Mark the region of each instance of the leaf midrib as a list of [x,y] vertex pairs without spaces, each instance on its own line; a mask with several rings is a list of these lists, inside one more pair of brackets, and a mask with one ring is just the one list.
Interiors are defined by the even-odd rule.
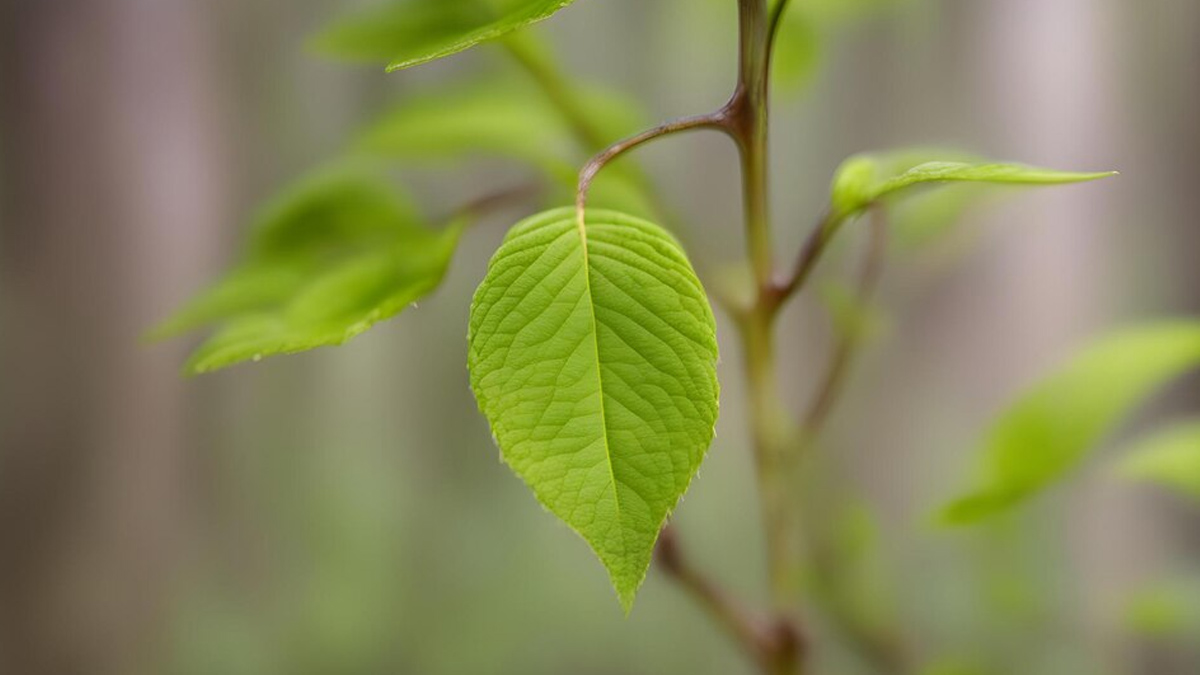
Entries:
[[585,288],[587,295],[589,312],[591,320],[596,372],[599,394],[602,434],[606,461],[613,495],[619,534],[619,540],[624,555],[628,549],[619,493],[609,439],[607,414],[605,403],[605,390],[600,362],[599,325],[596,315],[596,304],[592,289],[589,244],[584,217],[581,213],[576,220],[583,257]]

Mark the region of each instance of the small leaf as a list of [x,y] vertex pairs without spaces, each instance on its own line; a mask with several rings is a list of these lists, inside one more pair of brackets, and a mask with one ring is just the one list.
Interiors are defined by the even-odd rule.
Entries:
[[1154,582],[1130,595],[1126,602],[1123,621],[1133,633],[1149,637],[1172,639],[1200,639],[1200,576],[1194,572],[1190,574],[1180,574]]
[[1192,499],[1200,500],[1200,419],[1170,426],[1138,442],[1129,455],[1119,466],[1119,473],[1128,478],[1151,482],[1171,489]]
[[1200,366],[1200,321],[1175,321],[1128,329],[1091,345],[1059,371],[1032,388],[1005,412],[991,429],[985,443],[985,465],[979,487],[946,507],[941,516],[949,524],[971,524],[1017,505],[1063,476],[1140,404],[1172,380]]
[[1113,176],[1116,172],[1084,173],[1064,172],[1012,164],[983,163],[960,161],[928,161],[929,151],[902,151],[885,155],[861,155],[850,158],[837,171],[833,184],[831,201],[835,216],[845,218],[855,215],[880,200],[915,186],[934,183],[963,182],[1028,185],[1045,185],[1083,182]]
[[368,12],[339,21],[315,39],[317,48],[329,54],[353,60],[389,61],[388,71],[404,69],[458,53],[481,43],[497,39],[514,31],[545,19],[571,4],[574,0],[416,0],[408,2],[394,1]]
[[695,474],[712,439],[718,401],[716,328],[706,295],[678,243],[657,225],[615,212],[589,210],[585,228],[570,208],[536,215],[514,227],[494,257],[471,310],[469,361],[472,387],[506,461],[546,507],[578,532],[590,545],[607,568],[622,605],[628,610],[645,574],[658,533]]
[[465,224],[458,222],[439,234],[419,225],[413,209],[395,190],[365,170],[338,167],[302,181],[265,208],[252,228],[244,261],[225,278],[150,333],[155,338],[167,337],[211,324],[226,322],[190,359],[185,371],[194,374],[269,355],[296,352],[319,346],[341,344],[381,320],[394,316],[439,284]]

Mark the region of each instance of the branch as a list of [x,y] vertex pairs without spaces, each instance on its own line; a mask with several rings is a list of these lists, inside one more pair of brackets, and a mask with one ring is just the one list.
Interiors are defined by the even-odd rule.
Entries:
[[743,651],[761,667],[764,673],[791,673],[802,649],[799,630],[791,622],[781,618],[771,621],[765,621],[752,615],[739,605],[714,583],[686,560],[674,528],[669,525],[661,532],[654,554],[660,569],[688,591],[693,597],[731,637]]
[[587,162],[580,172],[576,198],[576,206],[578,217],[582,221],[590,188],[598,174],[609,164],[628,152],[651,141],[673,134],[704,128],[728,131],[729,120],[726,106],[712,113],[672,120],[610,145]]

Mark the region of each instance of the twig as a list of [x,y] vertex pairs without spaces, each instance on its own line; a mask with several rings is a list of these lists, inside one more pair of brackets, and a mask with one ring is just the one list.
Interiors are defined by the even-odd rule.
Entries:
[[610,145],[587,162],[580,172],[576,197],[576,207],[578,216],[582,222],[590,188],[598,174],[609,164],[628,152],[653,140],[673,134],[699,129],[710,129],[727,130],[729,122],[727,106],[712,113],[672,120]]
[[829,244],[844,222],[843,218],[832,215],[832,212],[826,212],[804,243],[792,271],[786,280],[777,288],[773,300],[780,305],[802,288],[821,259]]
[[754,616],[738,604],[712,581],[688,562],[673,527],[669,525],[661,532],[655,552],[658,567],[689,593],[731,637],[745,653],[767,673],[792,673],[801,651],[800,632],[792,622],[780,619],[767,620]]

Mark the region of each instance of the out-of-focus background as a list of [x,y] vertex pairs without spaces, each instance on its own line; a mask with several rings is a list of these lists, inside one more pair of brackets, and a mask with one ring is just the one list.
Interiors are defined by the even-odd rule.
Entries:
[[[306,48],[312,32],[347,8],[339,0],[0,0],[0,674],[207,674],[747,673],[744,661],[679,591],[653,572],[627,620],[585,544],[541,509],[501,462],[467,387],[465,340],[467,307],[504,222],[481,228],[465,242],[443,287],[419,307],[340,348],[262,361],[193,380],[177,374],[193,340],[147,346],[140,335],[233,260],[247,216],[266,196],[342,148],[352,130],[413,88],[455,76],[499,56],[488,47],[399,75],[322,60]],[[958,231],[890,260],[882,294],[889,327],[860,363],[830,443],[877,517],[880,588],[912,649],[913,673],[1200,673],[1200,636],[1161,629],[1172,591],[1146,592],[1165,580],[1200,574],[1200,511],[1169,496],[1115,480],[1100,464],[1084,470],[1011,528],[966,535],[931,528],[927,515],[969,474],[977,433],[1014,393],[1089,336],[1132,319],[1200,314],[1200,5],[1192,0],[909,0],[858,13],[829,31],[810,84],[779,92],[774,115],[775,210],[780,250],[793,251],[819,213],[835,166],[852,152],[933,143],[1063,169],[1119,169],[1117,181],[1010,195],[969,213]],[[734,77],[734,0],[582,0],[540,28],[571,72],[633,95],[655,119],[704,111],[722,103]],[[675,517],[689,551],[701,565],[749,599],[761,598],[764,574],[733,334],[722,322],[724,389],[717,443]],[[735,161],[723,138],[698,135],[665,141],[638,155],[688,227],[693,257],[715,266],[733,260],[741,245]],[[809,297],[786,319],[781,340],[788,393],[799,405],[830,340],[817,303]],[[491,164],[440,172],[421,183],[421,199],[442,213],[511,169]],[[1145,416],[1183,414],[1200,404],[1194,379],[1157,401]]]

